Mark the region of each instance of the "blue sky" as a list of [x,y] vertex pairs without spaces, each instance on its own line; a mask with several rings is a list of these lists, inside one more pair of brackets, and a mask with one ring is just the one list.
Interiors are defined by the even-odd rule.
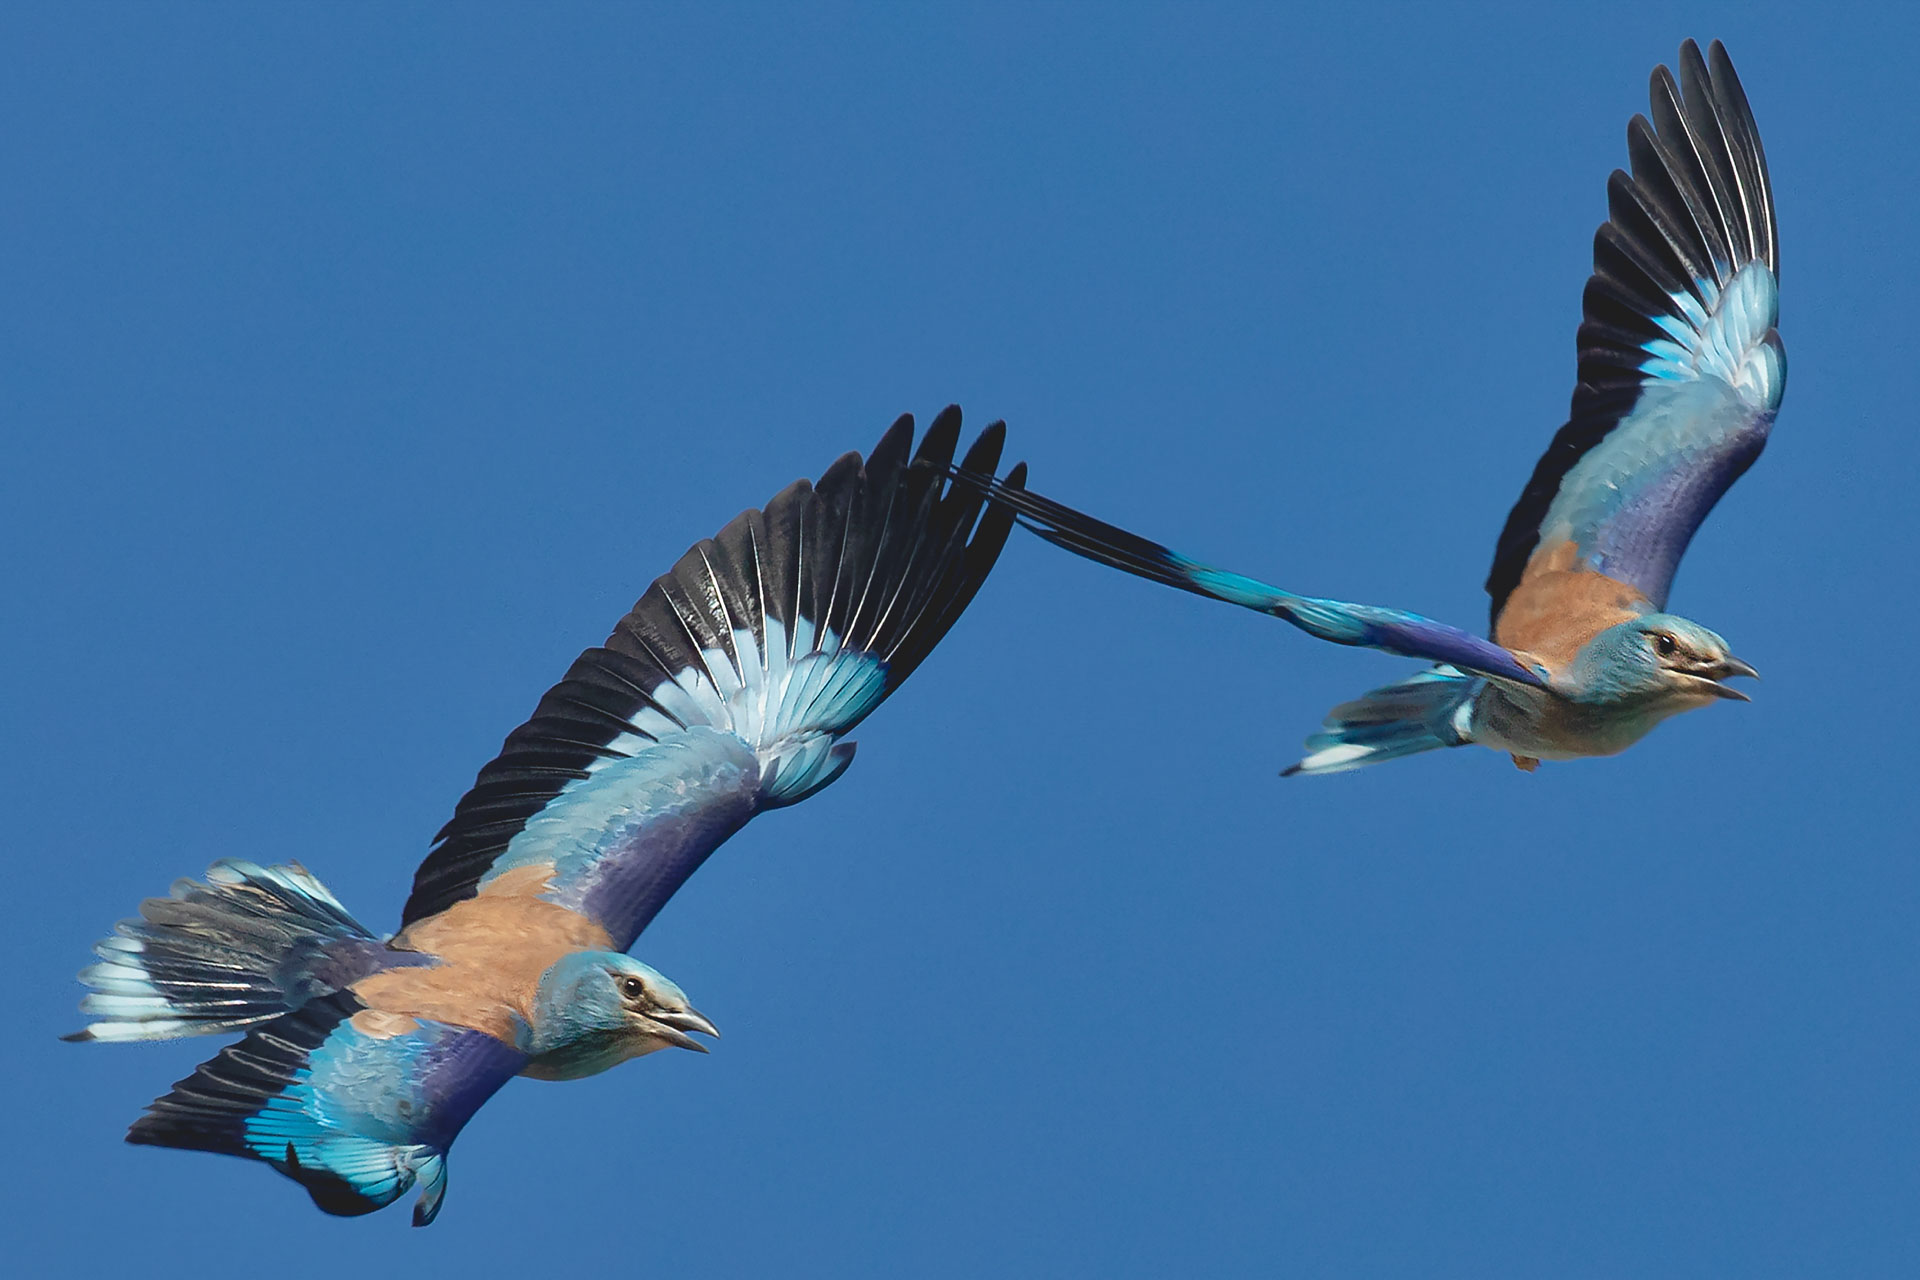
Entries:
[[[1872,1276],[1920,1274],[1916,866],[1905,639],[1915,634],[1911,295],[1917,262],[1912,17],[1677,3],[1645,11],[1045,8],[606,9],[118,7],[0,13],[0,342],[6,349],[1,767],[11,799],[9,1158],[0,1174],[11,1258],[166,1276],[247,1260],[290,1276],[545,1267],[704,1275]],[[1650,71],[1688,36],[1726,38],[1754,103],[1777,185],[1790,382],[1775,441],[1695,542],[1673,599],[1766,673],[1754,700],[1673,721],[1625,757],[1519,773],[1489,752],[1455,751],[1331,780],[1276,778],[1327,707],[1408,667],[1094,568],[1022,536],[948,642],[862,731],[857,765],[818,799],[755,823],[695,878],[638,946],[726,1030],[712,1056],[661,1055],[576,1085],[516,1082],[461,1137],[441,1222],[333,1221],[257,1165],[122,1146],[124,1124],[214,1046],[66,1046],[88,943],[141,899],[222,855],[305,862],[369,923],[390,928],[426,842],[505,733],[688,544],[911,411],[1005,418],[1038,488],[1206,558],[1294,587],[1480,624],[1493,535],[1565,410],[1590,239]]]

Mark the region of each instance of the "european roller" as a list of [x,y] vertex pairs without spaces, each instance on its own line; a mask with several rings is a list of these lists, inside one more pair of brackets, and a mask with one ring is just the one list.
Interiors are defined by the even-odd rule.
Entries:
[[1336,707],[1288,774],[1330,774],[1437,748],[1477,743],[1511,754],[1518,765],[1620,753],[1669,716],[1724,700],[1748,700],[1725,679],[1757,674],[1710,629],[1666,610],[1670,585],[1687,544],[1717,501],[1761,454],[1781,401],[1786,367],[1777,321],[1777,239],[1766,161],[1748,101],[1723,47],[1716,41],[1705,59],[1691,40],[1680,48],[1678,77],[1662,65],[1652,76],[1650,118],[1636,115],[1627,128],[1631,173],[1615,170],[1608,184],[1609,218],[1598,230],[1577,340],[1578,370],[1569,419],[1540,459],[1499,537],[1486,588],[1492,598],[1490,640],[1409,612],[1299,595],[1207,565],[1040,496],[979,482],[1041,536],[1085,557],[1161,583],[1275,616],[1319,638],[1434,662],[1430,669]]
[[[602,647],[586,650],[478,775],[417,872],[396,935],[375,936],[304,868],[229,860],[151,900],[98,945],[81,1008],[96,1020],[69,1039],[131,1041],[245,1031],[151,1106],[127,1133],[128,1142],[211,1151],[261,1161],[302,1185],[325,1212],[367,1214],[421,1185],[413,1222],[431,1223],[444,1198],[448,1148],[477,1109],[512,1076],[577,1079],[662,1048],[703,1049],[694,1034],[718,1034],[675,983],[623,953],[711,853],[760,812],[796,804],[838,779],[855,754],[845,736],[912,673],[959,617],[996,561],[1014,517],[949,477],[961,422],[952,407],[937,417],[916,451],[912,418],[902,417],[866,458],[845,454],[815,484],[799,481],[695,546],[651,586]],[[993,423],[966,452],[964,469],[989,476],[999,464],[1005,428]],[[1014,467],[1003,483],[1017,491],[1025,468]]]

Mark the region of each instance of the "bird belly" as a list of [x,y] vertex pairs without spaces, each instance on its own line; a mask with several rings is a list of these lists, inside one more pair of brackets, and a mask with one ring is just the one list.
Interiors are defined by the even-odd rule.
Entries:
[[1518,757],[1558,761],[1618,754],[1644,737],[1665,715],[1648,713],[1642,707],[1581,703],[1549,693],[1521,701],[1498,686],[1490,686],[1477,698],[1471,728],[1472,741]]

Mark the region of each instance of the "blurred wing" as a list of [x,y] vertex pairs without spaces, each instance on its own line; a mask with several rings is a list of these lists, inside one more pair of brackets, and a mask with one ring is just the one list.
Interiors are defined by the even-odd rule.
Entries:
[[431,1222],[444,1196],[446,1152],[468,1119],[528,1061],[516,1048],[478,1031],[421,1019],[374,1014],[348,992],[322,998],[260,1026],[201,1066],[154,1102],[128,1132],[128,1142],[223,1153],[261,1161],[305,1186],[317,1206],[332,1215],[360,1215],[391,1204],[418,1181],[423,1189],[414,1211],[415,1226]]
[[1664,65],[1652,75],[1651,120],[1637,115],[1627,130],[1633,175],[1616,171],[1609,180],[1609,220],[1599,229],[1578,339],[1579,371],[1570,417],[1540,461],[1502,532],[1489,578],[1495,638],[1512,648],[1563,655],[1597,630],[1637,613],[1664,607],[1672,579],[1691,537],[1721,496],[1761,453],[1784,390],[1784,351],[1776,331],[1778,246],[1765,157],[1748,102],[1722,45],[1712,45],[1710,66],[1691,40],[1680,48],[1678,84]]
[[1516,683],[1537,686],[1542,680],[1509,650],[1463,630],[1409,612],[1298,595],[1238,574],[1206,566],[1132,533],[1034,493],[967,470],[957,470],[956,477],[988,494],[995,506],[1013,510],[1022,525],[1047,540],[1085,558],[1155,582],[1280,618],[1320,639],[1437,662]]
[[[760,810],[795,803],[839,777],[854,749],[839,740],[902,683],[954,623],[990,570],[1011,528],[1011,515],[987,511],[977,489],[946,483],[961,422],[958,409],[941,413],[910,460],[913,419],[901,417],[866,460],[846,454],[814,486],[801,480],[696,546],[650,588],[602,648],[587,650],[482,771],[417,873],[402,925],[411,926],[475,896],[531,897],[566,908],[603,929],[613,948],[624,950],[708,855]],[[1005,428],[996,422],[968,450],[965,466],[990,473],[998,466]]]

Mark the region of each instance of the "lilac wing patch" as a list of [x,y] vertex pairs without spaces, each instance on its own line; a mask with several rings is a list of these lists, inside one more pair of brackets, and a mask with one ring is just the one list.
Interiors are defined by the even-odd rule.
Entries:
[[1365,639],[1355,642],[1411,657],[1448,664],[1465,670],[1535,687],[1544,684],[1539,674],[1521,663],[1509,650],[1491,641],[1457,628],[1409,613],[1361,606],[1347,606],[1366,627]]
[[1773,422],[1773,412],[1755,408],[1718,379],[1650,384],[1618,427],[1568,471],[1541,527],[1541,544],[1572,541],[1584,566],[1637,588],[1658,608],[1664,608],[1672,579],[1695,531],[1723,494],[1758,457]]
[[554,874],[545,898],[599,922],[611,934],[615,949],[625,950],[670,897],[713,851],[752,817],[759,803],[763,765],[750,747],[735,735],[700,726],[663,737],[631,757],[611,760],[585,778],[570,783],[517,834],[480,882],[481,886],[520,866],[553,867]]

